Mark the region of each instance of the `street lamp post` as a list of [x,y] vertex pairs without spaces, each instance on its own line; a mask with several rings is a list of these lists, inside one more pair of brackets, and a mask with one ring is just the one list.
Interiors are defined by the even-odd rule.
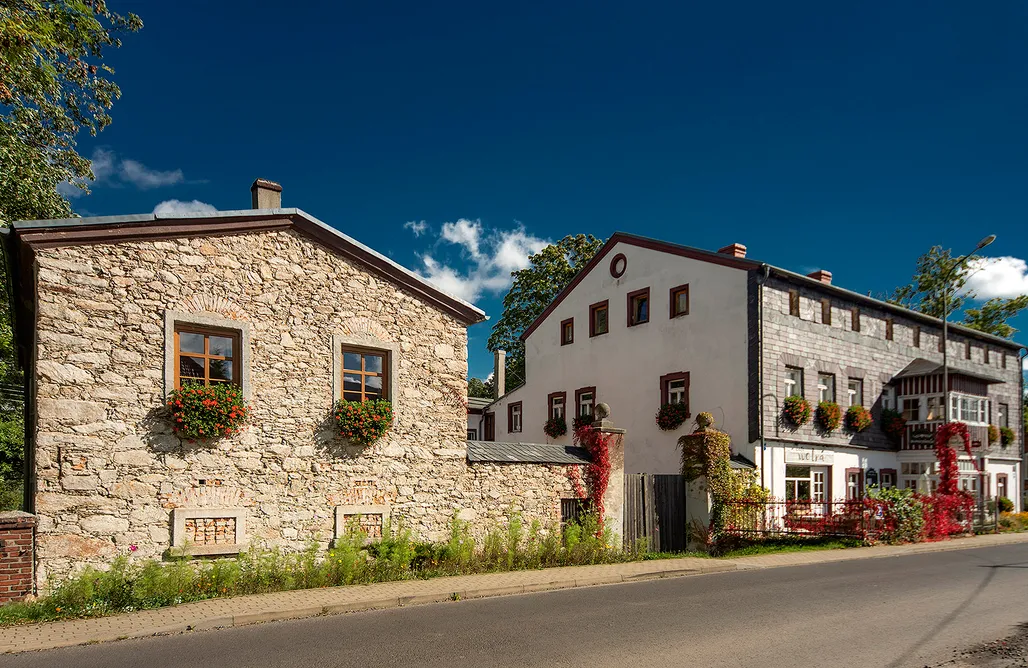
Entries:
[[956,260],[942,277],[943,287],[943,320],[942,337],[943,359],[944,422],[949,423],[951,419],[950,411],[951,405],[948,378],[948,302],[949,282],[953,273],[964,261],[969,259],[979,251],[995,241],[997,235],[989,235],[980,241],[974,250],[970,253],[960,257]]

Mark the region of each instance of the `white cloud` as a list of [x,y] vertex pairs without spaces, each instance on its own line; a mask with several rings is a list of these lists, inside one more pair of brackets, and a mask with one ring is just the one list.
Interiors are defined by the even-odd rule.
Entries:
[[428,230],[428,225],[424,219],[420,221],[409,221],[404,224],[404,229],[410,229],[415,237],[419,237]]
[[114,174],[116,166],[115,164],[117,159],[115,153],[108,149],[100,148],[96,148],[93,152],[91,160],[91,166],[96,182],[105,182]]
[[1007,256],[976,259],[970,262],[972,272],[967,282],[967,288],[976,292],[979,299],[990,299],[995,297],[1010,298],[1028,294],[1028,263],[1023,259]]
[[72,182],[62,182],[57,185],[56,189],[59,194],[68,199],[76,199],[86,195],[89,193]]
[[136,160],[124,159],[119,166],[118,173],[121,180],[134,185],[140,189],[145,190],[178,184],[184,182],[184,176],[181,169],[165,171],[152,170]]
[[493,231],[486,230],[480,220],[459,219],[455,222],[443,223],[440,234],[440,241],[461,247],[465,267],[457,268],[440,261],[432,253],[423,255],[423,277],[450,294],[470,302],[475,300],[484,293],[496,294],[505,291],[511,285],[511,273],[529,266],[529,256],[542,250],[549,242],[531,235],[520,225],[514,229]]
[[187,214],[211,214],[217,211],[215,207],[211,205],[197,200],[187,201],[183,201],[175,199],[161,201],[154,209],[153,214],[168,216]]

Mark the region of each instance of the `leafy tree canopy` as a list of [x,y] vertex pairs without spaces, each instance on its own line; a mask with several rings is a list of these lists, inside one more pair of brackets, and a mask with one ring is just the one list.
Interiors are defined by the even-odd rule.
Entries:
[[[967,288],[968,281],[976,266],[965,257],[953,257],[951,251],[935,246],[918,258],[914,275],[910,284],[899,287],[886,297],[886,301],[942,319],[946,310],[944,306],[944,293],[945,279],[949,274],[949,292],[945,300],[950,314],[960,311],[967,302],[975,300],[978,294]],[[1013,298],[995,298],[987,300],[978,307],[965,309],[962,325],[987,333],[1010,339],[1018,331],[1007,323],[1028,306],[1028,294]]]
[[504,300],[504,311],[494,326],[488,342],[488,350],[505,350],[507,354],[506,381],[508,388],[525,381],[524,346],[520,339],[521,335],[590,260],[603,245],[602,241],[590,235],[579,234],[567,236],[555,243],[548,246],[529,258],[530,264],[527,268],[513,272],[513,285]]
[[70,204],[56,189],[60,183],[70,182],[85,190],[85,180],[94,178],[88,160],[77,153],[75,137],[83,128],[94,136],[112,122],[108,111],[121,91],[108,77],[114,71],[102,62],[103,47],[120,47],[119,33],[139,31],[143,22],[133,14],[124,17],[108,10],[103,0],[0,0],[0,184],[0,221],[72,216]]
[[484,381],[478,378],[470,378],[468,381],[468,397],[483,398],[491,399],[493,396],[493,383],[491,379]]

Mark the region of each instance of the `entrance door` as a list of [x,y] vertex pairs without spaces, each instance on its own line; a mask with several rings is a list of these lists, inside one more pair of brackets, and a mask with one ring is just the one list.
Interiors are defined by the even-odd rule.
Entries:
[[485,422],[484,429],[485,433],[483,439],[490,442],[495,440],[495,414],[490,412],[485,414]]

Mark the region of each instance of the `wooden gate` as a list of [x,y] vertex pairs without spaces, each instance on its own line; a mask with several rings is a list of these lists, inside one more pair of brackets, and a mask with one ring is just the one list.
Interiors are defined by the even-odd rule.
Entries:
[[625,517],[625,545],[632,548],[640,540],[646,540],[650,550],[664,552],[683,552],[687,546],[686,517],[686,485],[682,475],[626,474],[624,499]]

